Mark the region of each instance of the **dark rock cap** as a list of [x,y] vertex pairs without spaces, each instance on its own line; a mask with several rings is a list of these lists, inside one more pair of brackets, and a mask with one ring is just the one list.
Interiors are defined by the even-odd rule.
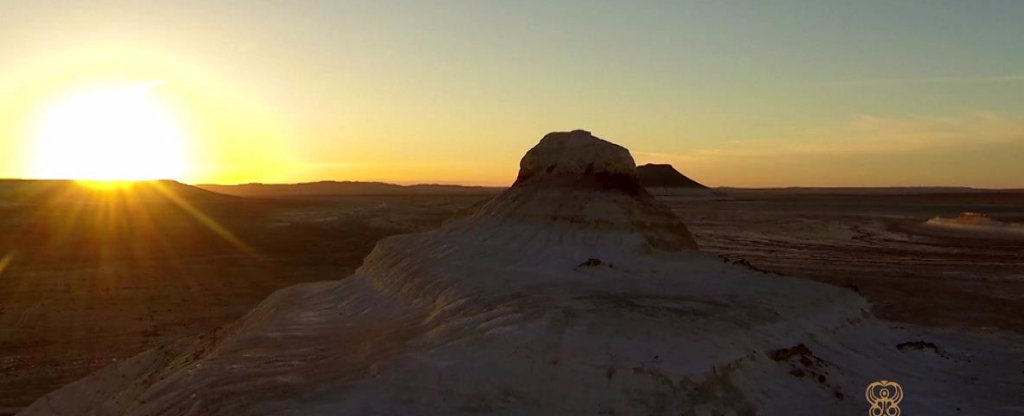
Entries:
[[637,167],[637,173],[640,183],[645,187],[651,188],[655,187],[678,188],[695,188],[706,189],[707,187],[687,177],[675,169],[672,165],[666,164],[647,164]]

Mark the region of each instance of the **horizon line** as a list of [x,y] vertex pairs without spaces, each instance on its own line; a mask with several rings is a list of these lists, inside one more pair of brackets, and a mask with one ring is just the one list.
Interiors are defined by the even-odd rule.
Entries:
[[[460,183],[425,182],[414,182],[402,183],[379,180],[356,180],[328,179],[297,182],[253,182],[231,183],[193,182],[169,178],[147,179],[108,180],[57,178],[34,178],[0,177],[0,182],[11,181],[25,181],[108,182],[155,182],[168,181],[195,187],[213,186],[224,187],[252,186],[256,185],[267,186],[292,186],[325,183],[374,184],[404,187],[425,186],[441,186],[471,188],[491,188],[498,189],[509,188],[513,185],[476,185]],[[1011,191],[1024,192],[1024,187],[982,187],[966,185],[903,185],[792,185],[752,186],[730,185],[708,186],[709,189],[762,190],[814,189],[957,189],[991,191]]]

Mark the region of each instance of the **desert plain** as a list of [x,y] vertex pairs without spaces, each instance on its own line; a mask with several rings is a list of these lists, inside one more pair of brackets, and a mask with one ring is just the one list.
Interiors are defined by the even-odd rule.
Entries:
[[[47,393],[110,364],[180,338],[205,336],[239,318],[273,291],[302,282],[342,279],[352,273],[382,237],[432,229],[451,219],[467,216],[501,190],[441,188],[407,192],[391,190],[348,195],[228,195],[232,189],[217,188],[221,194],[177,183],[140,184],[131,190],[80,190],[74,182],[31,183],[8,181],[0,185],[0,413],[12,414]],[[953,232],[926,226],[934,217],[953,218],[965,212],[979,212],[1001,222],[1024,223],[1024,192],[947,188],[925,189],[719,189],[711,195],[658,195],[687,224],[701,250],[764,273],[800,277],[847,288],[867,298],[875,315],[896,324],[952,331],[963,329],[1009,337],[1024,336],[1024,238]],[[907,339],[905,347],[942,355],[944,346],[937,340]]]

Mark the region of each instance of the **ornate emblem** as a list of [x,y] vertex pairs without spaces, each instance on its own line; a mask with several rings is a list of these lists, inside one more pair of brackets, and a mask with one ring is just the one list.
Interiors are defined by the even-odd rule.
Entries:
[[899,383],[885,380],[881,380],[868,385],[866,391],[866,398],[870,406],[868,413],[871,416],[899,416],[901,412],[899,404],[903,397],[903,389]]

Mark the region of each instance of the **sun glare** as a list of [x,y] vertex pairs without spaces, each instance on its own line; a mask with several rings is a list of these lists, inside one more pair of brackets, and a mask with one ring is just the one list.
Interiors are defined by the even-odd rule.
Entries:
[[42,116],[35,138],[34,176],[39,178],[84,180],[90,182],[165,179],[180,179],[186,172],[186,140],[177,122],[152,92],[160,83],[149,82],[91,91],[71,96],[52,105]]

